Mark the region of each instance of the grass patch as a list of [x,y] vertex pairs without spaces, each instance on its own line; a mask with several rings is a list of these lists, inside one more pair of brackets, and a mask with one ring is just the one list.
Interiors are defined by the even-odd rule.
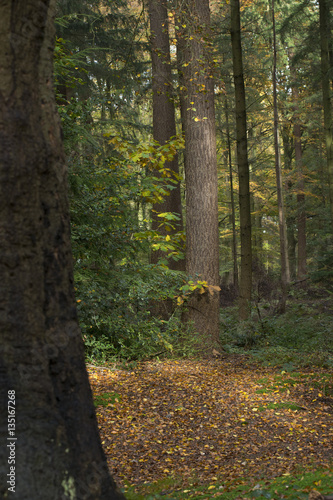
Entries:
[[228,500],[268,499],[275,500],[285,499],[290,500],[307,500],[310,491],[314,489],[318,490],[323,494],[327,494],[332,493],[333,475],[332,466],[328,470],[323,469],[312,472],[307,472],[301,471],[293,475],[289,474],[285,474],[270,481],[264,479],[256,482],[248,478],[236,478],[230,481],[217,481],[211,484],[201,485],[194,481],[187,484],[182,483],[181,478],[166,478],[155,483],[140,485],[136,487],[127,487],[123,490],[126,496],[127,500],[157,500],[161,499],[168,500],[184,499],[199,500],[207,500],[215,498],[221,498]]
[[266,406],[262,406],[258,407],[259,411],[263,411],[272,409],[273,410],[285,409],[289,409],[293,411],[304,410],[304,408],[295,403],[291,402],[281,402],[277,403],[270,403]]
[[120,401],[120,395],[116,393],[111,392],[109,393],[105,393],[98,395],[97,394],[94,398],[94,403],[95,407],[101,406],[105,407],[111,404],[112,405]]
[[317,391],[319,397],[333,397],[333,381],[331,373],[301,374],[297,372],[292,373],[275,375],[273,383],[265,377],[258,380],[258,384],[264,386],[256,389],[256,394],[268,394],[288,392],[290,388],[293,388],[301,384],[306,387],[308,391]]

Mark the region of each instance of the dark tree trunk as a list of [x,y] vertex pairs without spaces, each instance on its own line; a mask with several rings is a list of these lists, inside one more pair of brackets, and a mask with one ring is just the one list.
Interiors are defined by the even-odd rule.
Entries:
[[249,179],[249,169],[247,145],[247,132],[246,109],[245,91],[243,69],[241,40],[240,23],[240,5],[239,0],[231,0],[231,33],[235,92],[236,112],[237,156],[239,183],[240,235],[241,233],[241,268],[239,290],[240,296],[239,315],[240,319],[244,320],[249,316],[250,308],[252,285],[252,256],[251,233],[251,209]]
[[[291,61],[291,72],[293,80],[292,94],[294,105],[293,128],[295,159],[295,164],[297,175],[297,236],[298,244],[297,273],[297,278],[305,284],[307,281],[302,281],[307,273],[307,256],[306,247],[307,243],[306,234],[306,222],[304,182],[304,178],[302,160],[302,136],[298,105],[299,101],[299,94],[297,82],[297,70],[293,66]],[[292,58],[292,53],[289,54]]]
[[330,5],[328,0],[319,0],[320,18],[320,32],[321,54],[322,90],[323,98],[324,122],[326,145],[327,163],[327,167],[329,183],[330,204],[331,212],[331,222],[333,228],[333,129],[332,108],[330,86],[330,73],[329,50],[329,38],[328,34],[330,14]]
[[208,352],[217,344],[219,336],[219,260],[217,169],[213,78],[210,62],[210,13],[208,0],[187,0],[181,2],[177,17],[179,21],[179,36],[182,40],[182,98],[185,135],[186,218],[186,271],[194,279],[206,280],[210,288],[203,294],[195,294],[189,305],[187,319],[194,322],[195,329],[204,336],[203,348]]
[[[163,145],[176,135],[175,113],[170,54],[168,25],[167,0],[148,0],[151,35],[153,107],[153,135],[155,140],[161,145]],[[158,216],[158,213],[170,212],[178,214],[179,221],[174,223],[174,229],[173,233],[183,230],[182,207],[181,198],[180,181],[178,184],[162,202],[153,206],[152,217],[152,229],[160,231],[165,236],[169,233],[162,228],[160,228],[161,220]],[[185,261],[169,259],[168,265],[171,269],[180,270],[185,270]],[[166,162],[165,166],[179,176],[178,159],[176,155],[172,161]],[[151,258],[151,263],[157,263],[159,259],[165,256],[163,252],[157,251],[152,253]]]
[[[54,2],[47,0],[6,0],[0,4],[0,59],[2,75],[0,83],[0,225],[0,258],[1,302],[0,329],[2,347],[0,357],[1,435],[7,437],[15,456],[12,472],[15,495],[19,500],[71,499],[80,500],[123,499],[109,474],[99,437],[90,387],[85,367],[83,345],[78,324],[74,294],[67,194],[66,169],[53,93],[52,68]],[[15,430],[8,431],[7,413],[8,391],[15,391]],[[9,449],[3,442],[0,451],[1,477],[9,473]],[[0,498],[11,497],[10,484],[3,480],[0,486]]]

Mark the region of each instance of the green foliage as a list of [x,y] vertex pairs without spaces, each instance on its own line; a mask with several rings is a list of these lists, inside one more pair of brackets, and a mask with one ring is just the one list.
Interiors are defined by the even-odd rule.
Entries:
[[[60,85],[64,79],[66,82],[66,87],[73,88],[84,84],[84,81],[80,77],[78,71],[82,71],[82,64],[83,60],[81,54],[75,54],[68,48],[69,42],[60,37],[56,39],[54,54],[54,79],[56,87]],[[58,99],[63,97],[60,93],[56,93]],[[65,100],[62,104],[67,104]]]
[[163,499],[169,500],[182,499],[205,499],[222,498],[226,500],[248,499],[253,498],[279,500],[305,500],[309,497],[309,492],[314,489],[318,490],[323,494],[329,494],[332,490],[331,484],[332,478],[332,468],[312,471],[305,471],[299,470],[294,473],[286,473],[279,477],[273,479],[265,478],[255,482],[249,478],[236,478],[232,481],[227,481],[217,480],[215,484],[198,484],[195,482],[184,485],[180,478],[170,478],[164,479],[156,483],[142,485],[138,487],[129,487],[124,490],[127,500],[142,500],[148,498],[152,500]]
[[112,393],[105,393],[97,395],[94,399],[94,403],[95,407],[101,406],[105,407],[111,404],[112,405],[120,401],[121,400],[121,396],[119,394],[110,392]]
[[[119,356],[129,359],[139,359],[164,353],[171,352],[181,329],[180,312],[174,314],[167,320],[152,315],[153,303],[172,301],[179,295],[178,289],[185,283],[183,273],[171,271],[163,264],[155,266],[144,263],[147,253],[157,247],[165,251],[166,258],[183,258],[179,235],[161,236],[159,232],[150,230],[148,217],[149,205],[167,195],[176,182],[165,163],[176,151],[179,142],[176,138],[160,148],[155,142],[137,147],[114,136],[111,141],[104,139],[107,155],[99,154],[75,164],[70,169],[72,241],[75,264],[76,294],[81,327],[89,359],[101,361]],[[172,227],[173,214],[164,213],[161,218],[161,225],[167,225],[167,229]],[[146,175],[147,169],[153,173]]]
[[95,274],[89,273],[89,279],[84,271],[76,272],[76,279],[78,307],[80,322],[88,358],[92,361],[104,361],[119,357],[130,359],[142,359],[162,353],[173,353],[173,343],[179,338],[181,327],[179,313],[174,313],[167,321],[153,316],[150,311],[153,301],[164,301],[172,299],[183,280],[181,273],[174,272],[160,266],[135,265],[131,263],[126,265],[120,265],[102,275],[101,271]]
[[[333,365],[333,323],[332,316],[329,312],[331,302],[329,290],[312,288],[307,291],[296,291],[289,299],[290,304],[287,311],[284,315],[272,316],[265,315],[261,320],[254,311],[251,319],[245,322],[237,323],[237,310],[233,308],[225,308],[221,314],[221,340],[226,351],[239,353],[248,352],[255,360],[268,366],[278,366],[287,372],[292,371],[297,367],[316,366],[329,367]],[[260,303],[262,314],[266,310]]]
[[[144,17],[123,0],[113,2],[77,0],[69,2],[59,0],[55,57],[55,82],[58,107],[62,122],[69,168],[71,214],[76,290],[80,320],[89,359],[105,361],[118,355],[133,359],[164,354],[196,354],[190,332],[181,328],[181,312],[191,294],[215,292],[197,276],[186,278],[163,267],[170,261],[184,258],[184,233],[174,231],[178,221],[175,213],[159,213],[160,230],[151,231],[151,207],[166,198],[179,181],[165,165],[184,146],[182,138],[174,138],[162,147],[147,138],[151,132],[150,72],[145,31]],[[313,48],[315,57],[308,60],[308,50],[302,51],[301,34],[316,33],[317,6],[308,11],[278,4],[277,18],[284,41],[280,48],[280,98],[284,148],[283,155],[288,193],[286,202],[288,229],[297,236],[297,193],[298,173],[293,156],[293,125],[295,105],[292,99],[290,69],[294,63],[300,83],[298,104],[301,118],[307,223],[307,247],[309,279],[332,288],[332,245],[327,176],[325,172],[320,117],[321,97],[311,77],[319,62],[318,43]],[[259,2],[242,11],[243,24],[252,28],[242,32],[246,75],[249,132],[248,137],[251,154],[251,179],[254,201],[253,248],[264,268],[278,270],[278,247],[274,166],[270,132],[272,120],[269,98],[271,85],[270,16],[265,3]],[[286,316],[267,317],[273,301],[264,303],[258,293],[258,304],[263,320],[254,317],[247,322],[239,324],[232,309],[222,313],[222,340],[228,352],[250,352],[255,359],[268,365],[277,364],[289,372],[300,364],[304,366],[314,364],[328,366],[332,363],[332,322],[324,310],[321,315],[306,297],[290,297],[294,304]],[[219,127],[218,152],[222,152],[220,178],[224,180],[220,188],[222,272],[227,273],[233,269],[231,248],[230,189],[226,183],[227,149],[224,118],[227,102],[230,110],[230,137],[233,150],[233,89],[229,76],[231,63],[228,4],[222,4],[212,13],[217,26],[224,26],[214,43],[214,61],[224,63],[215,67],[225,84],[216,90],[216,105]],[[149,255],[156,250],[165,252],[159,266],[148,266]],[[154,314],[154,303],[165,304],[166,318]],[[284,49],[293,46],[297,57],[290,59]],[[234,192],[239,188],[234,178]],[[299,30],[298,18],[303,20]]]
[[[179,181],[166,165],[183,145],[183,138],[174,138],[162,147],[152,140],[139,144],[127,141],[109,132],[98,137],[89,118],[93,114],[92,102],[73,98],[69,101],[59,100],[59,109],[65,136],[65,145],[70,168],[69,173],[72,244],[75,266],[76,297],[81,328],[89,361],[105,362],[118,357],[129,359],[139,359],[172,353],[181,337],[183,349],[188,349],[183,341],[186,334],[181,327],[181,309],[172,311],[176,306],[175,302],[186,282],[183,274],[168,270],[165,264],[169,258],[177,260],[183,258],[184,234],[174,232],[177,215],[170,213],[159,214],[162,232],[150,230],[150,212],[152,204],[163,200]],[[57,71],[61,80],[66,74],[72,75],[78,61],[67,50],[63,41],[58,40]],[[151,266],[145,262],[149,253],[158,249],[166,253],[161,265]],[[154,303],[167,303],[168,319],[153,315]],[[70,83],[79,85],[74,76]]]

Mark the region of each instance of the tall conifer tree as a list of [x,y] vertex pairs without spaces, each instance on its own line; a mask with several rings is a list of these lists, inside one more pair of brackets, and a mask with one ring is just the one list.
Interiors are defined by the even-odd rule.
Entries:
[[249,183],[250,179],[249,168],[247,142],[247,131],[246,106],[241,39],[240,18],[240,5],[239,0],[231,0],[230,4],[231,10],[231,28],[232,50],[235,93],[236,113],[237,157],[239,184],[240,231],[241,237],[241,270],[239,291],[240,293],[240,300],[239,315],[242,320],[247,318],[249,314],[251,297],[252,283],[252,255],[251,232],[251,216],[250,187]]
[[202,346],[207,352],[212,352],[212,347],[218,342],[219,330],[219,263],[217,169],[213,78],[211,61],[211,34],[209,0],[185,0],[178,3],[179,36],[182,40],[182,90],[183,116],[185,132],[185,168],[186,190],[186,270],[193,279],[207,280],[209,287],[203,294],[195,293],[188,306],[188,319],[194,322],[195,329],[206,338]]

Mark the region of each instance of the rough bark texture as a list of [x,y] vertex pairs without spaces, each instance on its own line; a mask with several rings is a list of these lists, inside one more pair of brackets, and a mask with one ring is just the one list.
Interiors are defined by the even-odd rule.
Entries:
[[[183,39],[182,48],[182,97],[185,134],[186,219],[186,271],[194,279],[206,280],[210,286],[219,287],[218,211],[217,171],[215,125],[214,98],[213,77],[209,63],[210,57],[210,16],[208,0],[187,0],[181,2],[177,17],[180,22],[178,36]],[[197,331],[205,336],[204,349],[211,350],[214,343],[218,342],[219,328],[219,293],[211,288],[211,293],[195,294],[189,306],[187,319],[193,321]]]
[[16,428],[8,443],[14,442],[15,454],[15,496],[20,500],[86,500],[117,499],[122,498],[109,474],[99,438],[92,397],[84,361],[83,345],[78,325],[74,296],[65,164],[60,135],[60,127],[55,108],[52,79],[53,24],[54,2],[49,0],[3,0],[0,5],[0,273],[0,332],[2,348],[0,358],[1,425],[3,439],[0,449],[0,467],[1,473],[0,498],[10,498],[11,492],[5,478],[9,471],[8,457],[10,452],[5,443],[9,436],[7,418],[8,391],[15,391]]
[[321,54],[322,89],[323,97],[324,119],[325,136],[326,142],[327,165],[329,185],[331,216],[332,228],[333,226],[333,131],[332,108],[330,88],[330,72],[329,49],[329,37],[328,37],[330,13],[330,6],[328,0],[319,0],[320,18],[320,32]]
[[[175,114],[170,55],[168,24],[167,0],[149,0],[148,4],[150,21],[151,37],[152,73],[153,107],[153,135],[155,140],[161,145],[163,145],[176,135]],[[180,183],[179,183],[164,200],[163,202],[153,206],[152,219],[152,229],[161,231],[160,225],[161,221],[157,215],[158,213],[171,212],[176,213],[180,218],[179,222],[175,225],[174,233],[183,230],[182,209]],[[179,176],[178,159],[176,155],[172,161],[166,162],[165,166]],[[180,270],[185,270],[185,260],[174,261],[170,259],[168,264],[171,269]],[[161,258],[165,256],[164,252],[157,251],[152,253],[151,258],[151,263],[156,263]],[[166,235],[171,233],[162,230],[162,234]]]
[[251,232],[251,207],[249,181],[249,169],[247,145],[247,131],[246,108],[245,91],[243,69],[240,24],[240,4],[239,0],[231,0],[230,4],[231,12],[231,31],[232,49],[235,95],[236,119],[237,151],[238,174],[239,180],[239,198],[240,220],[241,250],[241,268],[239,290],[240,297],[239,312],[240,319],[243,320],[248,317],[250,310],[250,306],[252,286],[252,255]]

